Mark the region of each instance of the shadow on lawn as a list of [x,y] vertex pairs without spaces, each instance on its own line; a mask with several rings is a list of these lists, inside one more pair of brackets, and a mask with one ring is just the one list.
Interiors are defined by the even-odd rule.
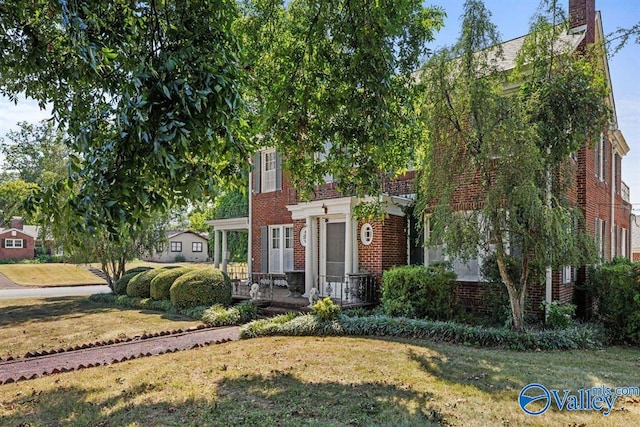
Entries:
[[[134,423],[141,426],[174,425],[265,426],[330,425],[389,425],[428,426],[449,425],[443,415],[429,404],[432,395],[412,391],[381,383],[370,383],[347,385],[335,383],[304,383],[287,373],[277,372],[270,376],[243,376],[239,378],[225,378],[217,383],[209,383],[204,387],[211,388],[203,393],[211,398],[190,399],[176,403],[163,401],[163,396],[171,395],[173,391],[161,383],[146,383],[130,388],[125,387],[126,380],[116,379],[113,384],[105,384],[103,389],[82,389],[78,387],[63,387],[40,393],[25,381],[23,395],[4,403],[5,410],[13,413],[0,418],[1,425],[96,426],[120,426]],[[103,400],[92,397],[110,389],[119,390],[117,395]],[[179,390],[179,394],[192,395],[189,390]],[[137,403],[152,400],[156,403]]]
[[113,305],[107,305],[91,301],[86,297],[78,296],[68,297],[43,298],[41,304],[28,304],[24,305],[16,304],[10,306],[0,307],[0,327],[9,326],[18,326],[22,324],[44,322],[55,320],[65,320],[83,317],[88,314],[96,314],[110,312],[115,310],[122,311],[133,310],[148,314],[161,314],[163,319],[177,321],[194,320],[185,316],[148,310],[141,310],[133,308],[126,308]]

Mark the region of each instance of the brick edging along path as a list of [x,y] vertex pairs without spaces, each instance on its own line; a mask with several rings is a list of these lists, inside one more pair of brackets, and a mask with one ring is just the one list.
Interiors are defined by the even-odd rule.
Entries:
[[0,362],[0,384],[6,384],[35,378],[42,376],[117,363],[141,357],[156,355],[195,348],[212,344],[217,344],[239,339],[239,326],[230,327],[194,329],[166,335],[155,336],[137,340],[112,344],[102,345],[40,356],[33,356]]

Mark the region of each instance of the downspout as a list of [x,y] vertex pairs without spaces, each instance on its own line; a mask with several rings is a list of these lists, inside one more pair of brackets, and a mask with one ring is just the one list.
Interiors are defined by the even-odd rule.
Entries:
[[[545,280],[545,323],[548,319],[549,305],[552,301],[552,269],[549,265],[546,269]],[[546,189],[547,204],[547,208],[551,208],[551,175],[548,167],[546,172],[547,176]],[[547,147],[547,156],[550,157],[551,150],[550,147]]]
[[253,191],[251,187],[252,186],[253,172],[250,171],[248,175],[248,232],[248,237],[247,260],[247,269],[248,279],[251,279],[252,271],[252,260],[253,262],[252,253],[252,215],[252,201]]

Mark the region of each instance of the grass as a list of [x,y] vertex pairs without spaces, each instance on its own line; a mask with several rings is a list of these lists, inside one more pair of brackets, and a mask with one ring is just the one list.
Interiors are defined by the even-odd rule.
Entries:
[[561,390],[606,385],[623,386],[638,385],[637,371],[640,362],[637,349],[617,348],[595,351],[541,352],[524,353],[420,342],[358,338],[278,337],[241,341],[199,349],[0,386],[0,425],[131,426],[275,426],[446,425],[475,426],[555,425],[576,426],[638,425],[640,421],[640,398],[619,398],[611,415],[606,417],[595,411],[574,412],[551,410],[538,417],[523,414],[517,403],[518,394],[524,385],[535,382]]
[[0,357],[22,356],[29,351],[38,351],[71,347],[79,344],[125,337],[132,337],[142,334],[189,327],[202,323],[179,315],[118,308],[93,302],[83,297],[67,297],[63,298],[0,300]]
[[0,265],[0,274],[2,274],[15,283],[22,286],[45,287],[67,286],[90,285],[104,285],[106,282],[87,270],[74,264],[65,264],[51,263],[49,264],[6,264]]

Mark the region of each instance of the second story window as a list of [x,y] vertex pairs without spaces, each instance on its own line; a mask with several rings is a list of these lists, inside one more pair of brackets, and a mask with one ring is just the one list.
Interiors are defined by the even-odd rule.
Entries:
[[269,150],[262,153],[262,167],[261,174],[262,178],[261,183],[261,192],[271,192],[276,190],[276,169],[277,171],[276,150]]
[[605,146],[606,142],[605,137],[603,133],[601,133],[600,138],[595,148],[595,175],[600,181],[604,181],[604,174],[605,152]]

